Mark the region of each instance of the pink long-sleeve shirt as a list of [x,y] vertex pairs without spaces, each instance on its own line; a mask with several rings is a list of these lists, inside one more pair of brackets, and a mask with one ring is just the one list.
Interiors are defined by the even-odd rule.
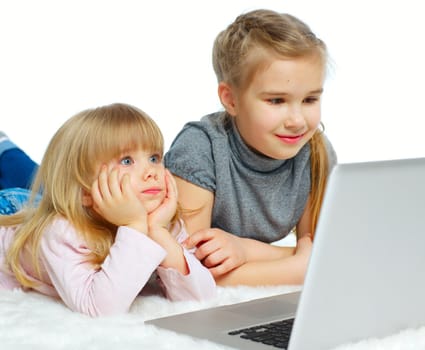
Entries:
[[[41,278],[38,278],[31,262],[31,253],[25,249],[21,256],[21,261],[28,276],[38,283],[34,289],[43,294],[59,298],[72,310],[92,316],[108,315],[126,312],[149,279],[152,273],[156,271],[164,287],[166,296],[172,300],[202,300],[211,298],[216,295],[215,281],[210,273],[191,252],[182,247],[189,270],[188,275],[183,275],[176,270],[159,266],[167,254],[161,246],[144,234],[127,227],[119,227],[113,244],[108,255],[99,269],[95,269],[92,264],[87,261],[90,250],[84,240],[67,220],[58,217],[46,230],[41,238],[39,255]],[[18,288],[22,286],[4,265],[4,256],[13,239],[16,229],[12,227],[0,227],[0,288],[9,289]],[[176,234],[177,241],[181,244],[188,235],[184,229]]]

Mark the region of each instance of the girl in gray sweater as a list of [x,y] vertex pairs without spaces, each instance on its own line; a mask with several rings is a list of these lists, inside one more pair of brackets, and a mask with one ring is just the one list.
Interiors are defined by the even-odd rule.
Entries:
[[[190,235],[186,243],[188,247],[198,246],[196,255],[210,270],[220,285],[246,284],[250,285],[301,284],[304,278],[328,174],[336,159],[335,152],[321,129],[321,98],[326,73],[327,53],[325,44],[300,20],[290,15],[267,10],[256,10],[241,15],[216,37],[213,52],[213,65],[218,81],[218,92],[224,111],[205,116],[200,121],[187,123],[175,139],[165,157],[165,164],[175,176],[179,193],[179,200]],[[288,235],[293,229],[297,233],[296,247],[281,247],[269,244]]]

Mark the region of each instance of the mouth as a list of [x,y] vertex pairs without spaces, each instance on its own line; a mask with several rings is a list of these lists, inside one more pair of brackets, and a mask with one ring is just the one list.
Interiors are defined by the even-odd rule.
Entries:
[[153,195],[157,195],[157,194],[162,192],[162,189],[161,188],[153,187],[154,188],[149,188],[145,190],[142,191],[142,194]]
[[304,134],[294,135],[276,135],[280,140],[287,144],[295,144],[299,142],[304,136],[306,134],[302,133]]

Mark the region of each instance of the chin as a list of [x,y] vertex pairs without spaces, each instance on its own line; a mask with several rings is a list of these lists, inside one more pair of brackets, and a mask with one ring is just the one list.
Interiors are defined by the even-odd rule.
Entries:
[[299,153],[300,149],[298,149],[291,152],[283,152],[279,154],[277,154],[270,156],[269,157],[273,159],[280,160],[287,160],[293,158]]
[[147,205],[145,205],[145,207],[147,211],[148,214],[150,214],[156,210],[162,203],[164,201],[159,201],[156,203],[152,203],[152,202]]

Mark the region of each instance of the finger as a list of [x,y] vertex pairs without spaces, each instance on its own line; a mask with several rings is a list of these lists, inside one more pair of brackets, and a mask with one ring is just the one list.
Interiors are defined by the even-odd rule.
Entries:
[[204,242],[208,241],[214,238],[214,236],[210,229],[205,229],[196,232],[192,234],[187,238],[186,242],[186,246],[189,248],[194,248],[199,246]]
[[119,169],[115,168],[113,168],[108,177],[108,184],[109,190],[112,196],[115,197],[120,197],[122,193],[121,185],[119,175]]
[[91,195],[93,199],[94,206],[95,208],[98,207],[102,200],[102,196],[100,191],[99,188],[99,182],[97,178],[93,183],[91,187]]
[[102,166],[102,168],[100,172],[97,180],[98,184],[99,192],[102,198],[102,200],[109,200],[111,196],[110,189],[109,191],[108,176],[107,171],[105,166]]
[[202,261],[204,260],[212,254],[216,252],[220,249],[220,247],[215,240],[209,240],[211,241],[206,241],[199,244],[198,244],[197,248],[195,252],[195,256],[200,260]]
[[121,180],[121,184],[122,194],[123,192],[126,197],[132,197],[133,193],[131,185],[131,179],[129,174],[124,174]]
[[223,263],[214,267],[208,269],[213,276],[215,278],[219,277],[233,270],[232,264],[227,260],[226,259]]
[[222,249],[220,249],[213,252],[206,257],[202,260],[203,265],[209,268],[211,268],[219,265],[223,263],[228,257]]
[[171,173],[168,169],[165,169],[165,175],[167,190],[167,196],[171,198],[177,198],[178,194],[177,189],[177,185],[174,178]]

